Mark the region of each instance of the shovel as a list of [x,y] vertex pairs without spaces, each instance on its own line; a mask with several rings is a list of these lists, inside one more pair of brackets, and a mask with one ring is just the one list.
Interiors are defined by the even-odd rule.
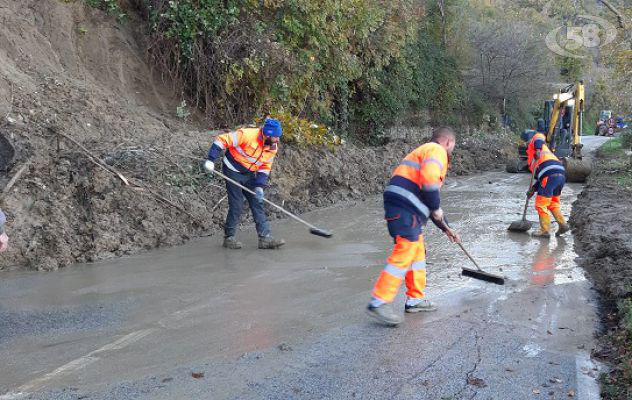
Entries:
[[[278,209],[287,215],[293,218],[299,222],[309,227],[309,232],[314,235],[329,238],[333,236],[333,233],[319,228],[307,222],[295,215],[286,210],[280,206],[270,201],[263,197],[263,201],[269,204]],[[214,171],[212,172],[225,180],[254,195],[256,195],[256,193],[218,171]]]
[[[530,198],[528,195],[527,197],[524,208],[522,219],[517,221],[512,222],[508,228],[509,231],[520,232],[526,232],[532,228],[532,222],[526,219],[526,215]],[[529,188],[531,188],[534,178],[536,169],[534,166],[530,181]]]

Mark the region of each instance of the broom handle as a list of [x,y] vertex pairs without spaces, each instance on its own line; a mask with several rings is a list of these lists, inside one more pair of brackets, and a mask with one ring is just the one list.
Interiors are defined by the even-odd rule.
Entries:
[[479,271],[483,271],[478,264],[465,248],[460,242],[457,242],[458,245],[469,259],[472,261]]
[[[526,215],[528,208],[530,197],[527,196],[527,197],[524,208],[522,220],[526,220]],[[529,190],[531,189],[536,171],[535,166],[533,166],[533,171],[530,180],[529,186]]]
[[[313,229],[320,230],[320,229],[313,225],[303,220],[297,216],[291,213],[280,206],[268,200],[264,197],[262,200],[267,203],[278,209],[284,213],[298,221],[303,224]],[[256,196],[256,193],[248,188],[244,186],[220,172],[213,170],[213,173],[219,176],[227,181],[252,194]]]

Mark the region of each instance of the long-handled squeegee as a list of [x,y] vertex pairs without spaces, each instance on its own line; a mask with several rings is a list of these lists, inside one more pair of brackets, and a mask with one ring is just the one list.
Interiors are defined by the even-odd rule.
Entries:
[[[319,228],[307,222],[295,215],[286,210],[280,206],[270,201],[263,197],[263,201],[269,204],[278,209],[287,215],[293,218],[299,222],[309,227],[309,232],[312,234],[323,237],[328,238],[332,237],[333,233]],[[256,196],[255,192],[237,182],[218,171],[213,171],[213,173],[244,190]]]
[[[476,270],[462,267],[462,276],[468,276],[472,278],[489,282],[501,285],[504,285],[505,281],[503,277],[486,272],[482,270],[478,264],[465,248],[459,240],[456,243],[470,260],[473,262],[477,269]],[[449,225],[445,219],[443,219],[436,222],[439,227],[443,227],[443,229],[450,229]]]
[[500,285],[504,285],[505,281],[503,277],[486,272],[482,270],[478,264],[460,242],[456,242],[459,246],[471,261],[473,262],[477,269],[476,270],[462,267],[462,275],[489,282],[494,283]]

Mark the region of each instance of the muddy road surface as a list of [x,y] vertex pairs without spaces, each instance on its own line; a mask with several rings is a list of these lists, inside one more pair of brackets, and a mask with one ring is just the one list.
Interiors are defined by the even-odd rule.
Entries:
[[[336,233],[332,239],[320,239],[290,220],[274,222],[274,233],[289,243],[279,251],[258,251],[253,227],[245,227],[240,236],[245,248],[239,252],[222,249],[220,236],[202,239],[184,246],[105,263],[77,266],[52,273],[8,272],[0,274],[0,399],[30,398],[35,399],[475,399],[598,399],[598,366],[589,359],[598,319],[594,292],[576,263],[572,236],[542,240],[506,231],[509,224],[521,217],[529,175],[494,172],[470,177],[449,179],[443,193],[443,207],[466,246],[485,269],[506,275],[507,285],[499,286],[460,277],[460,266],[471,266],[465,256],[431,224],[426,229],[428,256],[428,296],[440,306],[435,313],[406,314],[405,322],[396,329],[375,324],[364,312],[372,287],[392,246],[384,225],[381,197],[306,213],[303,218]],[[562,195],[565,215],[582,186],[570,183]],[[537,221],[535,210],[530,205],[528,219]],[[395,304],[403,312],[403,291]]]

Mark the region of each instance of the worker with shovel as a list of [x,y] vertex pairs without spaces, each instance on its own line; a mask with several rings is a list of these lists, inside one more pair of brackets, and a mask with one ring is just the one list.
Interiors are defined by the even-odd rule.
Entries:
[[280,122],[275,119],[267,118],[261,128],[245,128],[217,136],[209,150],[207,159],[204,164],[204,168],[211,173],[215,170],[214,161],[220,157],[222,151],[226,150],[223,162],[223,175],[251,190],[247,191],[226,180],[226,185],[228,194],[229,208],[224,229],[225,236],[223,246],[230,249],[240,249],[243,245],[235,239],[236,230],[244,205],[244,197],[248,202],[254,218],[259,239],[258,248],[263,249],[275,249],[285,244],[284,240],[271,237],[268,221],[263,207],[264,187],[266,186],[277,151],[282,131]]
[[373,289],[372,298],[367,307],[368,314],[379,321],[388,325],[397,325],[403,321],[401,315],[395,313],[391,307],[402,281],[406,282],[407,291],[406,312],[435,311],[437,306],[425,298],[424,291],[426,284],[426,253],[422,233],[422,229],[430,218],[445,233],[452,242],[460,242],[459,236],[444,223],[444,216],[440,204],[439,191],[444,182],[452,152],[455,146],[455,134],[450,128],[442,127],[433,131],[431,142],[422,145],[406,156],[396,168],[384,193],[385,218],[390,236],[394,238],[395,245],[384,269],[381,273]]
[[[529,168],[534,175],[535,182],[526,195],[530,198],[537,192],[535,207],[539,217],[540,229],[532,234],[533,237],[544,238],[550,238],[550,227],[551,223],[549,212],[553,215],[559,226],[555,236],[559,236],[570,230],[570,229],[561,211],[561,207],[560,196],[566,180],[564,166],[547,145],[545,135],[541,133],[536,133],[530,140],[527,149],[528,162]],[[527,141],[529,137],[523,137],[523,140]]]

